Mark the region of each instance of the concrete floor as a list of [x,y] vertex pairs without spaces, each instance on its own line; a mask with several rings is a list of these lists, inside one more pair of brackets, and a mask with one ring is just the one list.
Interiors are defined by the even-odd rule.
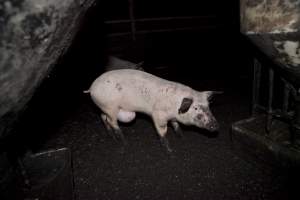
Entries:
[[[225,82],[203,81],[205,88],[224,90],[224,94],[216,97],[211,107],[220,124],[220,130],[218,135],[211,135],[204,130],[183,127],[184,137],[179,139],[170,127],[168,137],[171,146],[175,151],[172,156],[168,155],[161,146],[151,121],[147,116],[139,115],[134,123],[121,126],[129,145],[125,147],[108,137],[100,120],[98,109],[94,106],[89,97],[83,94],[78,107],[74,110],[72,115],[66,116],[52,133],[50,138],[43,144],[42,149],[68,147],[72,150],[76,200],[112,199],[292,199],[289,188],[288,177],[282,173],[264,170],[265,168],[257,164],[252,164],[242,158],[233,150],[230,138],[230,127],[232,123],[249,115],[249,95],[236,84],[229,84]],[[201,80],[196,84],[201,86]]]

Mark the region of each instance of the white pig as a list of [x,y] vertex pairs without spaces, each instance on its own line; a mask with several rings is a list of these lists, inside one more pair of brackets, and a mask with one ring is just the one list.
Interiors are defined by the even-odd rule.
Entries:
[[218,124],[215,118],[212,114],[209,108],[209,100],[214,92],[212,91],[199,92],[189,87],[182,84],[166,80],[142,71],[130,69],[122,69],[105,72],[92,83],[90,89],[85,93],[89,92],[93,101],[102,111],[101,117],[106,127],[110,131],[114,131],[115,135],[119,137],[124,141],[124,137],[118,125],[118,120],[122,122],[131,122],[135,117],[135,112],[140,112],[151,116],[162,143],[166,147],[168,151],[172,151],[168,144],[166,137],[168,121],[172,123],[171,124],[176,131],[180,132],[178,121],[179,122],[186,125],[192,125],[212,131],[218,130]]

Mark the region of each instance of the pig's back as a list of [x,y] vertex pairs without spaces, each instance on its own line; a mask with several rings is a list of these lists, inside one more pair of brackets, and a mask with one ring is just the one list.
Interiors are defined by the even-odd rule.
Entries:
[[143,71],[131,69],[117,69],[119,70],[114,70],[106,72],[98,78],[111,79],[122,81],[137,81],[162,82],[168,82],[168,81],[153,75]]
[[148,73],[137,70],[127,69],[120,69],[107,72],[103,74],[94,81],[90,89],[92,97],[96,104],[100,105],[114,104],[114,103],[121,107],[125,107],[129,110],[134,111],[147,112],[145,113],[151,112],[153,105],[157,98],[157,91],[162,87],[170,82],[155,76]]
[[118,69],[120,70],[115,70],[109,71],[104,73],[96,79],[93,83],[91,87],[91,89],[96,88],[100,89],[101,88],[103,92],[107,89],[112,90],[122,91],[123,89],[127,90],[136,89],[140,89],[140,87],[157,87],[161,85],[165,84],[170,81],[165,80],[148,73],[139,70],[127,69]]

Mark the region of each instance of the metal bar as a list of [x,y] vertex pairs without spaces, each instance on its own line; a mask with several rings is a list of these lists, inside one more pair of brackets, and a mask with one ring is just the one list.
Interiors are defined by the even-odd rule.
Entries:
[[283,102],[282,109],[283,113],[287,113],[288,111],[289,104],[290,88],[287,84],[288,83],[284,82],[284,86],[283,97]]
[[[155,33],[169,32],[174,31],[179,31],[196,30],[209,29],[213,29],[217,27],[218,26],[208,26],[204,27],[194,27],[180,28],[166,29],[152,30],[148,30],[136,31],[136,35],[140,34]],[[123,36],[127,36],[132,34],[132,32],[122,32],[120,33],[114,33],[108,34],[108,37],[114,37]]]
[[128,0],[129,6],[129,13],[131,25],[132,38],[134,42],[136,39],[136,26],[135,22],[134,9],[134,0]]
[[269,82],[268,87],[269,85],[268,92],[268,97],[267,114],[267,120],[266,129],[267,133],[269,133],[272,125],[272,107],[273,101],[274,85],[274,71],[270,66],[269,71]]
[[296,141],[300,141],[300,97],[299,92],[297,96],[294,96],[294,103],[295,103],[294,107],[294,111],[295,111],[292,123],[292,129],[290,137],[290,142],[291,140],[292,145],[297,145],[298,142]]
[[22,178],[23,183],[25,187],[25,189],[31,189],[31,181],[30,183],[29,177],[27,173],[26,169],[23,162],[20,158],[17,158],[18,171],[19,170],[20,170]]
[[[284,79],[282,77],[282,81],[283,79],[285,89],[284,94],[284,101],[286,101],[287,102],[283,102],[283,110],[288,110],[289,97],[290,93],[294,101],[294,106],[293,111],[295,112],[292,112],[291,117],[292,119],[288,122],[290,122],[290,141],[292,145],[295,145],[295,143],[297,139],[295,138],[300,138],[300,99],[299,94],[293,86],[288,82]],[[286,109],[285,107],[286,105]]]
[[259,94],[260,90],[261,76],[261,66],[260,62],[256,59],[254,59],[254,67],[253,72],[254,72],[253,76],[252,98],[252,115],[254,115],[257,109],[257,107],[259,103]]
[[[185,16],[181,17],[168,17],[150,18],[143,18],[133,20],[136,22],[143,22],[156,21],[160,21],[177,20],[182,20],[199,19],[212,18],[216,18],[216,16]],[[111,24],[124,23],[131,23],[132,21],[131,19],[126,19],[128,20],[108,20],[103,23],[107,24]]]
[[296,89],[294,88],[296,87],[294,87],[287,81],[283,78],[280,79],[284,82],[285,86],[289,88],[290,94],[293,95],[291,96],[295,98],[298,94],[296,93],[298,93]]

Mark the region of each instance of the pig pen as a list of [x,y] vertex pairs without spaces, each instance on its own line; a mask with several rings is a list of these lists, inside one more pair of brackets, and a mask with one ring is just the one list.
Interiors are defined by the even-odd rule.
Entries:
[[[142,3],[130,0],[122,2],[116,9],[114,1],[96,4],[89,9],[75,38],[65,54],[59,58],[56,64],[35,92],[23,114],[13,128],[13,133],[1,139],[0,194],[1,199],[80,199],[84,200],[105,199],[295,199],[299,198],[295,176],[289,172],[261,162],[254,162],[239,153],[232,144],[231,125],[235,122],[250,117],[254,58],[255,49],[239,32],[239,10],[237,1],[218,3],[203,3],[203,8],[195,9],[196,3],[191,5],[172,2],[175,8],[167,11],[171,1],[162,2]],[[108,136],[101,121],[99,109],[94,105],[89,96],[82,92],[88,88],[93,80],[105,71],[114,69],[121,66],[138,68],[166,79],[186,84],[197,90],[209,90],[224,91],[224,94],[215,97],[211,105],[211,110],[219,122],[220,128],[218,133],[212,133],[192,127],[182,126],[184,138],[178,138],[170,126],[167,137],[174,151],[171,155],[162,148],[152,122],[148,116],[138,114],[137,119],[129,124],[120,124],[128,143],[125,147]]]

